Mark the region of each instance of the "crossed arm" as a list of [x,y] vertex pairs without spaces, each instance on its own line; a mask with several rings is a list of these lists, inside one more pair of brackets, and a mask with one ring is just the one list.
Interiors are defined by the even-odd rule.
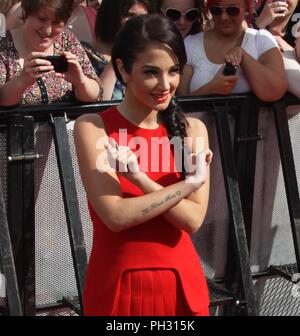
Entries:
[[[104,162],[107,158],[106,149],[104,144],[107,137],[102,120],[98,115],[81,116],[75,123],[74,134],[78,160],[81,176],[87,195],[88,199],[97,214],[110,229],[117,232],[142,224],[159,215],[165,216],[169,222],[190,233],[194,232],[201,226],[207,208],[209,188],[209,178],[208,174],[202,179],[188,181],[183,180],[163,188],[157,183],[151,180],[144,174],[135,179],[136,185],[142,189],[145,194],[137,197],[123,198],[119,182],[116,173],[111,171],[103,172],[99,172],[97,165],[97,160],[99,156],[104,155]],[[206,129],[204,125],[200,122],[193,122],[192,136],[203,136],[206,138],[205,143],[208,146]],[[95,144],[103,143],[100,147]]]

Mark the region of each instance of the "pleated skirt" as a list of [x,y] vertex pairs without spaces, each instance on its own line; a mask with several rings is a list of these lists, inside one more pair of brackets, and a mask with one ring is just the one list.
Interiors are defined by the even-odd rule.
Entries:
[[115,307],[112,316],[209,316],[209,311],[207,306],[202,311],[195,313],[191,311],[187,303],[184,295],[179,277],[175,271],[166,269],[157,269],[153,270],[129,270],[123,273],[116,297]]

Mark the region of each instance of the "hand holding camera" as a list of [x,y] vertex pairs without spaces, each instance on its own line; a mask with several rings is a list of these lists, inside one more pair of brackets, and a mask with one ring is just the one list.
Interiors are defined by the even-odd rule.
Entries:
[[53,74],[57,77],[64,79],[76,87],[81,85],[85,80],[85,76],[76,56],[70,52],[64,52],[60,55],[45,55],[45,53],[37,52],[31,52],[24,60],[24,64],[23,69],[21,75],[21,79],[23,83],[27,86],[33,84],[37,78],[48,76]]
[[81,85],[85,80],[85,76],[81,67],[79,63],[76,55],[69,52],[65,51],[60,55],[64,57],[68,65],[67,70],[67,71],[62,72],[58,72],[56,73],[56,77],[60,77],[71,83],[76,87]]
[[44,59],[50,61],[52,66],[54,67],[54,71],[57,73],[64,73],[68,71],[68,62],[65,56],[61,55],[55,55],[51,56],[46,56],[41,59]]
[[20,75],[20,79],[26,86],[31,85],[35,82],[36,79],[42,77],[42,76],[46,76],[54,73],[54,68],[50,61],[44,58],[47,56],[43,53],[37,52],[31,52],[24,58],[24,62],[22,71]]

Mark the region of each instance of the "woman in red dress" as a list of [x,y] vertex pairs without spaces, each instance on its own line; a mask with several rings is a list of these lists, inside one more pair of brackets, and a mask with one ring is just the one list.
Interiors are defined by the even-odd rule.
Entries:
[[84,315],[129,315],[133,316],[176,315],[208,315],[208,291],[200,261],[189,235],[200,228],[206,212],[209,193],[209,165],[212,155],[208,147],[207,129],[200,120],[184,117],[172,99],[179,82],[181,70],[186,61],[186,56],[183,41],[174,24],[159,14],[139,16],[129,20],[119,34],[112,51],[112,61],[117,76],[126,86],[125,99],[117,106],[97,114],[84,115],[77,119],[74,131],[78,160],[82,179],[86,192],[94,230],[93,245],[86,277],[84,297]]

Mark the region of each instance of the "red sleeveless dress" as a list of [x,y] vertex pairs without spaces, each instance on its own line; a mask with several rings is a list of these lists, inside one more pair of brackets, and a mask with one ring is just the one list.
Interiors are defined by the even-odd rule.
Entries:
[[[89,209],[93,225],[93,245],[86,276],[86,281],[84,293],[84,314],[101,316],[116,315],[173,315],[173,310],[169,308],[176,301],[175,315],[208,315],[208,308],[209,302],[207,285],[198,256],[188,233],[175,227],[162,216],[158,216],[142,224],[121,232],[113,232],[101,221],[89,203]],[[167,131],[163,125],[153,130],[140,128],[127,120],[114,107],[98,114],[103,120],[108,136],[121,145],[128,145],[137,156],[141,169],[145,171],[151,179],[163,186],[167,186],[181,180],[181,175],[174,169],[174,156],[169,143]],[[123,197],[134,197],[143,195],[142,191],[122,176],[118,175]],[[177,293],[175,298],[169,297],[163,298],[163,303],[157,303],[157,297],[163,297],[164,293],[172,292],[173,288]],[[166,169],[165,163],[170,161],[170,167]],[[149,295],[154,297],[154,303],[149,299]],[[142,288],[146,283],[146,290]],[[150,308],[146,309],[147,303]]]

